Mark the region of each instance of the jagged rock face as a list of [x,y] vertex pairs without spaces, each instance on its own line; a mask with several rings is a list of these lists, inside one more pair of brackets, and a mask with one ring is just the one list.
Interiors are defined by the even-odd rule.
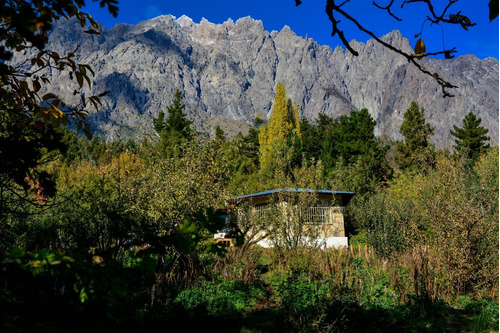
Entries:
[[[98,36],[81,34],[79,26],[73,21],[59,21],[51,34],[49,47],[61,51],[73,51],[78,42],[77,60],[92,66],[96,73],[93,92],[111,91],[103,100],[103,109],[90,117],[90,122],[111,139],[121,135],[151,129],[151,119],[170,104],[176,88],[184,92],[187,116],[202,128],[210,130],[214,119],[231,119],[228,124],[238,121],[250,124],[256,116],[269,117],[274,97],[274,88],[279,81],[285,83],[287,95],[298,103],[302,117],[315,119],[320,112],[336,117],[355,109],[367,108],[377,123],[376,134],[400,140],[399,128],[405,111],[414,99],[425,109],[426,118],[435,128],[434,142],[440,147],[451,146],[454,140],[448,132],[454,124],[461,126],[462,119],[470,110],[483,119],[483,125],[488,128],[494,144],[498,144],[498,60],[491,58],[481,60],[471,54],[452,60],[425,59],[424,66],[437,72],[460,88],[453,90],[454,98],[443,98],[440,87],[433,80],[419,72],[402,57],[382,47],[372,40],[365,43],[353,42],[353,47],[361,53],[356,58],[339,46],[335,50],[318,44],[312,39],[299,37],[286,26],[279,32],[267,32],[261,22],[247,17],[217,25],[204,20],[198,24],[186,17],[161,16],[135,25],[119,24]],[[410,50],[409,42],[397,30],[382,38],[393,45]],[[54,73],[52,89],[62,94],[71,92]]]

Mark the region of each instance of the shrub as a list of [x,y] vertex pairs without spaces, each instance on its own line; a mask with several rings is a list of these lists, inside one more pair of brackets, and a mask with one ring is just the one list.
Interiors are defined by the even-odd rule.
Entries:
[[260,295],[258,288],[250,286],[241,282],[221,280],[222,281],[202,281],[195,287],[181,291],[174,300],[174,304],[178,305],[182,311],[188,311],[190,316],[207,316],[225,319],[240,316],[252,306],[254,299]]

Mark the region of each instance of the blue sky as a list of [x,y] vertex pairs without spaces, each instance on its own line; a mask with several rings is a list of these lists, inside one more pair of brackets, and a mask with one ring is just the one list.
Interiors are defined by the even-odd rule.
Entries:
[[[86,10],[108,29],[117,23],[127,23],[132,24],[161,15],[170,14],[179,17],[185,14],[198,23],[203,17],[214,23],[221,23],[230,18],[235,21],[239,18],[248,16],[261,20],[268,31],[281,30],[286,24],[298,35],[313,38],[321,44],[329,45],[333,48],[341,43],[338,37],[331,37],[331,25],[325,13],[326,0],[302,0],[302,5],[295,7],[295,0],[249,0],[245,1],[225,0],[217,1],[185,0],[171,1],[149,0],[134,1],[130,0],[119,0],[119,16],[115,19],[105,10],[90,2]],[[423,26],[423,39],[429,52],[439,51],[443,49],[443,34],[446,48],[457,47],[457,55],[474,54],[480,58],[499,57],[499,18],[490,23],[488,17],[488,0],[462,0],[452,7],[451,13],[460,11],[478,25],[466,31],[459,26],[443,25],[443,32],[439,26],[424,23],[427,13],[426,6],[418,3],[406,5],[404,9],[394,7],[395,14],[403,18],[403,22],[398,22],[372,5],[372,0],[352,0],[343,8],[379,36],[396,29],[400,30],[410,41],[413,46],[417,40],[414,35],[420,32]],[[340,26],[344,31],[348,40],[366,41],[370,37],[355,28],[344,19],[338,18],[342,20]],[[386,5],[390,0],[378,0],[379,5]],[[437,0],[436,4],[449,2],[442,0]]]

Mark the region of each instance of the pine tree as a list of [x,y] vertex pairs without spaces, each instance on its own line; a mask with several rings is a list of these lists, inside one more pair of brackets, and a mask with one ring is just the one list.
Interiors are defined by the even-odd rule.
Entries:
[[392,170],[389,166],[385,156],[389,146],[383,144],[375,138],[374,131],[376,123],[371,116],[366,108],[359,111],[353,111],[348,115],[343,115],[337,120],[330,124],[328,132],[321,144],[321,157],[326,169],[331,171],[335,166],[340,164],[342,168],[352,166],[356,163],[364,168],[365,174],[378,181],[383,181],[390,177]]
[[350,165],[356,157],[360,155],[367,154],[375,149],[377,145],[374,134],[374,130],[376,123],[371,116],[366,108],[359,111],[352,111],[349,116],[344,115],[340,117],[340,125],[335,133],[338,133],[338,137],[336,146],[338,150],[338,154],[341,160]]
[[404,120],[399,131],[404,137],[404,141],[397,141],[396,146],[397,155],[394,158],[400,169],[413,169],[424,168],[429,165],[433,165],[433,162],[435,154],[434,144],[430,143],[430,138],[434,133],[434,128],[429,124],[425,122],[424,113],[424,109],[420,107],[418,103],[412,100],[410,107],[406,111],[404,115]]
[[480,126],[482,120],[471,112],[469,112],[463,119],[463,127],[459,128],[455,125],[453,126],[453,130],[450,130],[450,134],[456,138],[455,141],[456,145],[454,147],[457,153],[466,155],[470,159],[474,161],[478,158],[481,151],[490,147],[486,142],[491,138],[486,135],[490,130]]
[[280,149],[284,149],[291,145],[296,147],[297,143],[296,137],[300,138],[300,121],[298,105],[287,98],[284,84],[278,82],[276,89],[275,99],[268,125],[262,125],[260,129],[259,138],[261,161],[261,168],[265,170],[269,170],[273,164],[273,160]]
[[176,90],[172,104],[167,107],[168,115],[167,119],[165,120],[165,112],[160,112],[158,117],[153,119],[154,130],[161,136],[157,146],[158,150],[169,158],[181,155],[181,149],[180,147],[183,142],[189,140],[193,134],[190,126],[193,122],[187,119],[186,120],[186,115],[183,111],[185,106],[182,102],[182,95],[180,91]]
[[158,118],[153,118],[153,123],[155,131],[160,134],[162,130],[167,130],[168,132],[175,131],[179,133],[182,137],[187,138],[192,134],[190,126],[192,123],[192,121],[186,119],[186,115],[183,111],[185,106],[182,102],[182,95],[180,91],[176,90],[172,104],[167,107],[168,115],[167,119],[165,121],[165,114],[162,110],[159,114]]
[[221,129],[219,125],[217,125],[215,129],[215,133],[214,137],[215,141],[219,141],[222,142],[226,140],[224,131]]
[[310,122],[305,118],[301,120],[300,125],[302,144],[302,153],[305,159],[308,160],[315,159],[317,162],[320,158],[322,150],[322,145],[325,141],[326,136],[333,131],[334,126],[339,125],[332,117],[320,112],[317,119],[313,122],[315,123]]

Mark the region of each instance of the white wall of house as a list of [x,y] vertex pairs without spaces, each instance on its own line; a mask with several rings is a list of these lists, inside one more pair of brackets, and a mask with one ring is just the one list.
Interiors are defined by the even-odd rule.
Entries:
[[[311,241],[308,237],[304,237],[304,242],[306,243],[313,244],[321,248],[331,248],[348,247],[348,237],[319,237]],[[266,248],[274,247],[271,241],[267,239],[263,239],[256,244]]]

